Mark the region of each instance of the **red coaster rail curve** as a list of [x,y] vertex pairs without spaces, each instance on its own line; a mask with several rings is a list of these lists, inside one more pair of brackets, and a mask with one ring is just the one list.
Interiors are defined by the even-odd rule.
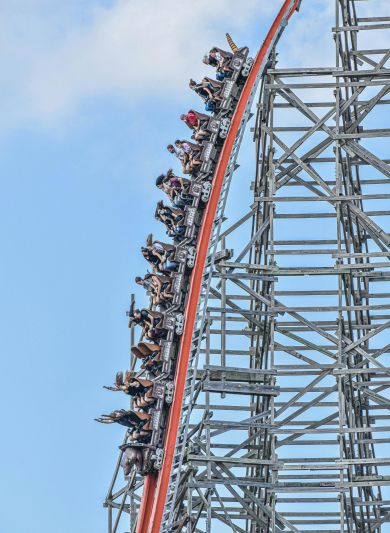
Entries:
[[235,111],[228,134],[221,151],[213,182],[213,186],[210,198],[207,204],[198,240],[196,260],[190,282],[189,292],[185,314],[184,332],[181,338],[175,382],[175,394],[170,409],[167,427],[167,435],[164,447],[164,456],[162,468],[159,473],[146,476],[136,529],[136,533],[159,533],[167,494],[175,448],[182,404],[193,333],[204,267],[207,255],[208,247],[220,193],[233,145],[240,126],[245,109],[260,68],[270,50],[270,46],[285,16],[289,19],[300,5],[301,0],[296,0],[288,13],[291,0],[285,0],[266,37],[256,56],[253,66],[244,87]]

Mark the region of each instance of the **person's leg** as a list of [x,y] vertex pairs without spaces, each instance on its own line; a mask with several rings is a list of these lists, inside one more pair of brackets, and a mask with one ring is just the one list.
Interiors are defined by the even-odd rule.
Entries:
[[184,217],[184,214],[180,214],[182,213],[175,215],[174,224],[175,226],[182,221],[183,221]]
[[154,355],[152,357],[152,361],[155,363],[160,363],[161,361],[161,350],[154,352]]
[[175,261],[169,260],[169,258],[166,262],[166,269],[169,271],[174,271],[178,269],[179,264]]
[[144,403],[145,406],[147,407],[152,404],[156,402],[156,400],[153,396],[153,386],[151,386],[145,393],[142,399]]
[[174,296],[174,294],[166,289],[163,293],[162,295],[165,300],[172,300]]
[[143,408],[143,407],[147,406],[147,404],[144,399],[144,397],[142,397],[138,399],[137,407],[139,408]]
[[[141,428],[145,431],[151,432],[153,428],[152,427],[150,420],[151,419],[151,415],[147,414],[148,418],[149,416],[149,421]],[[144,414],[146,414],[145,412]]]
[[145,369],[151,371],[153,371],[152,370],[154,366],[154,361],[149,359],[145,361],[143,365],[141,365],[141,369]]
[[173,202],[173,207],[181,208],[185,207],[186,204],[184,200],[182,200],[178,195]]
[[204,138],[210,135],[204,128],[199,128],[198,133],[202,136],[200,137]]
[[133,400],[133,406],[137,408],[139,408],[140,407],[139,402],[140,402],[140,398],[138,397],[134,397]]
[[163,319],[163,315],[159,316],[158,316],[153,319],[153,328],[158,328],[162,326]]
[[150,388],[144,395],[141,400],[144,407],[151,405],[156,402],[156,400],[152,395],[152,388]]
[[183,236],[185,232],[185,227],[183,226],[177,226],[179,227],[175,228],[174,236],[177,238],[179,238]]

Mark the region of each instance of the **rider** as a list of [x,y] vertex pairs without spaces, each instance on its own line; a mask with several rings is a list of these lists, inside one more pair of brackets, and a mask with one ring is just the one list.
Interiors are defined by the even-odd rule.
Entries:
[[174,245],[170,245],[164,244],[158,241],[155,241],[149,245],[141,248],[142,254],[148,262],[150,262],[157,271],[163,274],[172,272],[178,270],[179,264],[177,261],[173,260],[173,258],[176,248]]
[[233,71],[230,65],[233,54],[230,52],[225,51],[217,47],[213,47],[208,54],[204,55],[203,62],[204,63],[211,66],[216,67],[217,71],[216,77],[218,81],[223,81],[226,77],[230,77]]
[[207,115],[196,112],[194,110],[190,110],[185,114],[180,115],[180,119],[185,122],[188,127],[194,131],[192,136],[195,140],[199,141],[203,141],[205,138],[210,136],[210,134],[205,128],[209,120],[209,116]]
[[190,89],[195,91],[199,95],[203,101],[205,105],[205,111],[215,112],[215,104],[213,94],[209,88],[202,83],[198,84],[194,79],[190,79],[189,85]]
[[122,451],[121,465],[125,479],[128,479],[132,471],[133,465],[135,468],[140,473],[143,469],[143,456],[141,448],[134,447],[127,444],[122,445],[118,448]]
[[201,149],[200,145],[183,140],[175,140],[175,149],[179,155],[178,156],[182,163],[184,173],[192,173],[196,171],[196,167],[203,163],[199,160]]
[[166,304],[173,299],[172,286],[172,280],[168,276],[164,276],[153,273],[148,273],[142,278],[138,276],[135,279],[136,283],[142,286],[150,293],[152,304],[157,305],[162,305]]
[[155,214],[155,219],[162,221],[165,225],[167,229],[167,234],[175,239],[181,240],[181,238],[185,232],[185,226],[183,225],[185,214],[183,210],[179,209],[171,208],[168,206],[164,206],[163,201],[158,202]]
[[190,180],[186,178],[175,176],[171,169],[164,175],[160,175],[156,180],[156,186],[167,194],[172,203],[173,207],[178,208],[182,208],[186,205],[190,205],[192,202],[192,196],[189,195],[188,192],[190,185]]
[[117,372],[116,377],[116,381],[114,386],[104,386],[105,389],[116,392],[119,391],[123,392],[127,395],[133,396],[134,402],[134,406],[140,409],[145,409],[157,401],[153,396],[153,381],[137,377],[136,373],[132,371],[126,371],[124,376],[122,372]]
[[166,330],[162,327],[163,319],[163,314],[159,312],[148,309],[135,309],[134,301],[130,306],[130,310],[126,313],[129,318],[129,327],[132,327],[133,324],[142,326],[143,335],[152,340],[157,340],[166,336]]
[[221,99],[221,95],[222,83],[218,81],[213,80],[207,77],[204,77],[201,83],[197,83],[192,78],[189,83],[189,87],[197,93],[201,97],[205,104],[206,111],[214,112],[218,104]]
[[101,423],[108,424],[117,423],[128,428],[130,433],[129,440],[133,442],[146,442],[150,440],[152,430],[151,419],[151,414],[138,411],[119,409],[107,415],[103,415],[95,420]]
[[162,366],[161,351],[161,346],[156,343],[151,343],[139,342],[137,346],[132,346],[131,351],[132,355],[138,359],[140,359],[144,362],[140,369],[144,369],[155,375],[160,371]]

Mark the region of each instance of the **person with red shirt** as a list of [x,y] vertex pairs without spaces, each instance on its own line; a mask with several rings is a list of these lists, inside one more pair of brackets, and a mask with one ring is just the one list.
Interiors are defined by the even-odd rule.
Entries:
[[180,119],[184,121],[188,127],[195,132],[191,137],[198,141],[203,141],[208,134],[205,128],[210,116],[204,114],[198,113],[190,109],[187,114],[180,115]]

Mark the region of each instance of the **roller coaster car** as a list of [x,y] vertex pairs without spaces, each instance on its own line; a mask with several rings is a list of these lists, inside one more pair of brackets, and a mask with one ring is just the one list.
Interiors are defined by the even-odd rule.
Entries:
[[174,392],[174,385],[172,381],[166,381],[168,382],[158,384],[160,385],[158,392],[160,397],[158,401],[157,407],[150,410],[151,418],[152,433],[149,445],[148,447],[144,447],[144,456],[143,473],[161,469],[162,466],[163,452],[162,444],[165,436],[165,430],[168,413],[166,405],[172,403]]
[[[184,218],[182,218],[178,224],[181,226],[184,226],[188,228],[191,228],[195,226],[200,223],[200,214],[198,210],[197,205],[193,206],[185,206],[183,210],[176,209],[172,209],[172,211],[181,212],[181,214],[184,214]],[[199,190],[202,190],[201,186]],[[155,217],[158,219],[158,216]],[[163,202],[159,202],[159,204],[161,203]]]
[[246,46],[235,51],[229,65],[232,70],[237,73],[244,77],[247,77],[252,67],[253,63],[253,59],[249,57],[248,58],[249,50]]
[[157,400],[161,400],[168,404],[172,403],[173,397],[173,393],[174,387],[172,381],[155,381],[153,384],[152,392],[151,396]]
[[175,273],[171,276],[172,278],[172,292],[174,296],[173,299],[172,303],[174,306],[178,306],[181,304],[182,298],[182,294],[184,282],[186,276],[181,272],[177,272],[179,273]]
[[[200,128],[206,134],[203,136],[203,140],[210,140],[210,138],[215,137],[219,135],[222,138],[226,137],[227,132],[230,125],[230,120],[227,118],[220,119],[220,118],[212,116],[195,111],[191,109],[188,112],[196,115],[199,121]],[[196,140],[195,132],[191,138]],[[196,128],[189,126],[193,130]],[[181,115],[184,117],[187,115]]]
[[[189,194],[195,199],[201,199],[203,203],[207,202],[210,196],[211,190],[211,185],[210,181],[192,181],[190,185]],[[196,204],[197,206],[197,201]]]
[[200,169],[200,173],[208,174],[213,172],[213,163],[217,163],[219,156],[221,147],[223,143],[223,139],[226,137],[230,127],[231,120],[227,117],[221,118],[213,118],[209,120],[213,125],[213,133],[208,140],[203,141],[202,146],[202,150],[200,158],[202,162]]
[[222,118],[214,117],[210,117],[205,127],[206,131],[208,131],[211,135],[211,139],[207,139],[214,141],[213,137],[219,138],[218,136],[223,139],[226,138],[230,126],[231,120],[227,117]]
[[206,181],[202,185],[202,191],[201,198],[202,202],[206,203],[209,200],[212,188],[212,187],[211,183]]
[[202,164],[200,168],[200,172],[205,173],[209,173],[212,171],[213,163],[215,163],[218,157],[218,153],[214,142],[204,142],[203,147],[200,158]]
[[253,64],[253,58],[248,57],[249,49],[245,47],[238,50],[234,53],[230,63],[230,66],[233,72],[231,76],[224,81],[224,84],[221,92],[222,100],[220,107],[221,110],[228,111],[233,108],[233,100],[238,100],[239,94],[241,91],[240,85],[243,85],[247,76],[248,76]]
[[[171,403],[173,399],[173,382],[161,383],[155,383],[156,387],[154,391],[158,397],[157,405],[150,410],[152,431],[149,444],[142,446],[143,459],[142,474],[148,473],[160,469],[162,465],[163,452],[161,445],[164,438],[165,432],[166,419],[168,414],[165,404]],[[131,443],[132,447],[142,447],[137,443]]]
[[231,121],[228,117],[224,117],[220,119],[219,134],[219,136],[223,139],[225,139],[226,138],[230,127]]
[[179,244],[176,248],[174,256],[174,260],[188,268],[193,268],[194,264],[195,264],[196,250],[194,246],[187,246]]
[[195,215],[191,212],[197,207],[184,206],[184,209],[165,206],[162,201],[158,202],[155,214],[155,218],[165,225],[167,234],[171,237],[176,245],[181,243],[186,238],[193,239],[195,234],[194,228],[195,220]]
[[[126,479],[128,478],[131,471],[131,467],[135,466],[136,470],[142,475],[146,475],[155,471],[161,468],[163,455],[163,451],[162,449],[150,444],[146,444],[126,443],[118,448],[123,452],[122,465]],[[135,461],[131,459],[132,454],[127,454],[133,450],[139,453],[142,458]],[[130,456],[127,461],[125,454]]]
[[170,405],[173,401],[174,391],[174,383],[171,381],[167,381],[165,384],[165,402]]
[[163,323],[162,327],[168,331],[173,333],[179,336],[183,333],[184,321],[184,314],[180,313],[168,311],[164,313]]
[[242,84],[240,81],[248,75],[253,61],[252,59],[247,57],[248,53],[248,48],[244,48],[235,52],[231,61],[232,74],[231,77],[225,79],[222,86],[220,95],[222,98],[217,107],[217,116],[210,118],[205,129],[211,133],[210,137],[202,142],[202,150],[199,158],[202,163],[199,169],[196,170],[195,177],[199,174],[212,174],[214,163],[218,161],[220,139],[226,138],[231,122],[230,118],[224,114],[233,112],[235,105],[235,101],[238,100]]
[[161,356],[163,364],[162,368],[162,372],[167,375],[170,375],[172,371],[172,361],[176,360],[177,350],[177,343],[172,340],[161,340]]
[[188,241],[192,241],[196,238],[199,227],[201,223],[202,215],[201,211],[197,205],[193,206],[187,206],[185,209],[185,214],[184,225],[186,228],[185,236]]
[[160,407],[154,408],[150,410],[151,418],[152,434],[150,444],[157,445],[161,437],[160,432],[161,428],[163,425],[163,420],[165,412],[164,411],[162,405]]
[[203,184],[196,181],[191,181],[189,189],[189,195],[190,195],[195,198],[199,198],[201,196]]

